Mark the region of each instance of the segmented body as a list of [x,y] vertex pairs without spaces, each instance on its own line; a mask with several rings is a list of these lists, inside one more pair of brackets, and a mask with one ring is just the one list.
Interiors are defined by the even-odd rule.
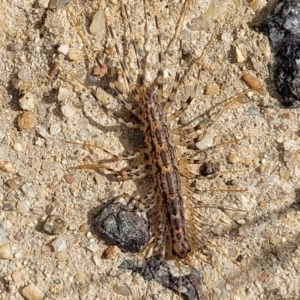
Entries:
[[162,105],[158,101],[157,95],[146,89],[145,94],[140,104],[141,115],[140,116],[143,130],[145,134],[145,141],[148,147],[149,152],[148,157],[151,163],[152,168],[151,173],[154,181],[156,201],[156,207],[161,207],[164,220],[161,235],[163,239],[162,243],[163,253],[167,250],[171,251],[168,255],[178,259],[182,259],[186,258],[191,249],[189,244],[187,235],[182,193],[179,169],[176,156],[175,149],[169,127],[163,111]]

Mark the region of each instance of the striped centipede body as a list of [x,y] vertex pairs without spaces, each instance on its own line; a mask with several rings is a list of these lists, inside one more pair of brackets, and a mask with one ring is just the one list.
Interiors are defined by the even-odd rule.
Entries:
[[[98,146],[117,161],[135,159],[138,155],[143,158],[143,164],[135,168],[126,168],[119,171],[101,164],[88,164],[76,168],[89,168],[106,170],[116,175],[122,180],[147,178],[150,183],[147,194],[131,199],[139,210],[156,214],[157,220],[155,227],[151,229],[152,235],[149,243],[142,250],[153,255],[159,255],[160,262],[170,259],[175,261],[181,273],[180,264],[192,266],[192,255],[202,247],[196,244],[202,239],[197,236],[197,231],[201,229],[201,225],[192,226],[192,217],[186,217],[186,210],[194,210],[197,206],[197,199],[191,199],[191,204],[187,205],[185,197],[190,197],[193,192],[199,192],[198,188],[190,184],[189,180],[196,180],[205,176],[215,177],[220,167],[216,164],[206,165],[205,175],[191,172],[187,165],[200,163],[199,159],[189,156],[185,157],[177,152],[177,146],[184,147],[198,151],[196,145],[203,138],[196,132],[207,129],[220,117],[222,113],[244,96],[250,89],[242,92],[228,101],[224,107],[213,112],[203,123],[199,122],[192,126],[184,125],[174,129],[170,127],[170,122],[185,113],[197,93],[197,87],[195,87],[191,95],[184,100],[181,108],[177,109],[170,115],[168,111],[174,102],[179,88],[188,73],[177,70],[171,91],[167,97],[163,96],[164,89],[163,85],[164,81],[163,57],[166,52],[162,51],[162,37],[157,16],[154,16],[157,39],[157,45],[159,50],[157,55],[158,59],[157,78],[150,84],[145,83],[145,66],[144,57],[140,60],[138,47],[132,37],[130,44],[134,50],[138,73],[135,87],[121,52],[114,31],[114,27],[105,15],[107,30],[114,45],[113,47],[117,55],[126,92],[114,85],[110,85],[110,90],[134,118],[134,123],[126,121],[113,112],[97,97],[95,92],[91,89],[91,94],[107,114],[121,124],[127,127],[139,129],[143,134],[146,147],[140,150],[138,154],[117,156]],[[179,33],[182,29],[184,19],[192,0],[186,0],[182,7],[181,14],[178,25],[173,37],[168,45],[177,40]],[[127,5],[120,6],[129,29],[129,33],[133,35]],[[179,60],[178,64],[181,68],[183,53],[183,42],[180,37],[178,53]],[[201,77],[201,64],[203,60],[203,54],[198,60],[197,80]],[[217,28],[208,43],[208,49],[218,29]],[[190,70],[194,64],[194,60],[189,67]],[[147,7],[145,0],[142,4]],[[179,293],[182,287],[180,282]]]

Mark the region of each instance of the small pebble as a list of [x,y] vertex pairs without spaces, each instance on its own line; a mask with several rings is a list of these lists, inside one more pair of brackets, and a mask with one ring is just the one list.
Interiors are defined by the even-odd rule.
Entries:
[[107,74],[108,70],[107,66],[105,64],[97,65],[99,64],[95,65],[93,69],[93,73],[95,76],[99,76],[101,78],[105,75]]
[[20,70],[18,73],[18,78],[22,80],[29,80],[31,77],[31,71],[27,69],[22,69],[24,70]]
[[88,247],[87,245],[87,249],[95,253],[99,250],[99,247],[97,243],[91,243]]
[[15,271],[11,276],[14,282],[14,283],[18,283],[21,282],[22,278],[22,273],[19,271]]
[[90,228],[90,227],[88,223],[82,223],[84,224],[80,225],[79,230],[80,232],[85,233],[89,232]]
[[4,244],[0,246],[0,259],[12,260],[11,259],[13,258],[13,254],[11,249],[10,246]]
[[238,63],[243,63],[245,61],[245,57],[243,55],[241,51],[237,46],[236,49],[236,59]]
[[79,282],[83,282],[86,277],[86,275],[84,273],[80,272],[79,272],[73,277]]
[[130,290],[127,286],[128,285],[122,284],[123,285],[118,284],[120,285],[115,285],[113,288],[114,292],[121,295],[125,297],[129,297],[131,295],[131,291]]
[[203,139],[196,144],[196,146],[199,150],[203,150],[202,151],[207,149],[213,146],[214,145],[214,141],[215,137],[213,134],[206,134]]
[[58,94],[58,101],[62,101],[72,98],[74,95],[73,91],[66,87],[60,86]]
[[79,52],[73,51],[69,53],[68,58],[72,61],[78,61],[82,56],[83,55]]
[[298,147],[297,142],[293,140],[287,140],[283,142],[283,146],[284,150],[288,151],[292,150],[296,151]]
[[48,161],[44,161],[41,166],[41,170],[44,171],[48,171],[52,169],[53,167],[53,163]]
[[14,143],[13,148],[14,150],[18,152],[22,152],[23,150],[23,148],[21,144],[19,143]]
[[69,46],[67,45],[62,45],[57,49],[58,53],[60,53],[64,55],[67,55],[69,51]]
[[36,102],[35,95],[30,92],[27,92],[23,97],[19,99],[19,106],[24,110],[25,110],[29,111],[34,109],[36,104]]
[[14,235],[14,239],[19,242],[20,240],[21,242],[24,238],[23,234],[19,229]]
[[47,140],[52,139],[54,138],[47,132],[45,128],[44,128],[40,125],[36,125],[38,126],[34,126],[36,127],[34,128],[37,133],[45,139]]
[[67,259],[69,255],[67,251],[60,251],[62,252],[58,252],[55,256],[57,259],[61,261]]
[[49,215],[46,220],[43,226],[44,231],[51,235],[58,235],[64,233],[67,227],[67,223],[58,216],[56,215]]
[[56,123],[49,126],[51,127],[49,129],[50,133],[52,136],[56,135],[61,132],[62,128],[60,123]]
[[112,259],[116,254],[116,247],[114,246],[110,246],[103,252],[102,257],[104,259]]
[[205,90],[205,94],[208,95],[219,95],[220,93],[220,86],[218,84],[214,83],[206,85]]
[[232,153],[231,152],[228,156],[228,162],[232,164],[237,164],[239,162],[239,158],[236,154]]
[[99,33],[102,33],[105,29],[105,16],[102,10],[100,10],[96,12],[93,18],[92,23],[90,27],[90,30],[91,34],[95,35],[99,35]]
[[68,118],[68,119],[73,117],[75,113],[75,111],[70,105],[66,104],[67,105],[63,105],[61,108],[61,111],[64,117]]
[[16,207],[16,210],[20,213],[24,214],[28,212],[30,208],[30,202],[26,200],[19,200]]
[[55,252],[59,252],[64,251],[67,249],[67,244],[64,238],[63,237],[59,237],[52,242],[53,249],[54,247]]
[[36,192],[34,187],[32,183],[27,183],[23,184],[21,188],[24,193],[27,197],[34,198],[36,196]]
[[49,7],[54,9],[58,8],[62,8],[69,4],[69,2],[72,0],[51,0],[49,6]]
[[9,162],[5,160],[0,159],[0,170],[7,173],[13,173],[15,171],[13,165]]
[[38,0],[39,7],[42,8],[48,8],[48,7],[50,0]]
[[17,176],[15,177],[14,177],[6,181],[6,184],[10,187],[15,190],[18,190],[24,182],[23,181],[22,177],[18,176]]
[[35,285],[31,283],[31,284],[22,289],[22,294],[25,299],[30,300],[40,300],[44,299],[44,293]]
[[18,116],[17,121],[17,125],[19,129],[24,130],[32,128],[34,123],[34,114],[32,112],[28,111],[26,111]]
[[12,43],[8,45],[7,48],[8,51],[13,51],[17,52],[22,50],[23,46],[21,44],[17,43]]
[[65,174],[64,177],[65,181],[69,184],[72,184],[75,180],[76,179],[75,174]]

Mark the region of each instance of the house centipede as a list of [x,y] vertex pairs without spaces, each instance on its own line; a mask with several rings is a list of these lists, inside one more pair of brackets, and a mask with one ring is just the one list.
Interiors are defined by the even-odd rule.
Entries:
[[[117,54],[126,89],[129,85],[129,98],[133,99],[134,106],[128,100],[122,90],[115,86],[111,86],[115,96],[127,109],[141,125],[132,124],[115,115],[103,103],[99,103],[105,112],[124,126],[140,128],[145,136],[147,149],[144,153],[144,159],[149,162],[140,168],[117,171],[102,164],[92,164],[84,165],[77,168],[97,168],[109,171],[118,176],[134,179],[149,176],[153,182],[153,188],[142,199],[135,199],[140,209],[146,211],[153,209],[160,213],[159,219],[158,235],[154,238],[155,248],[154,253],[160,253],[162,262],[169,257],[178,263],[187,258],[195,242],[191,242],[191,233],[187,234],[190,229],[190,225],[186,225],[183,198],[182,184],[188,184],[188,180],[203,178],[203,176],[189,171],[185,164],[196,164],[200,163],[199,159],[187,158],[176,156],[171,134],[180,135],[184,138],[174,140],[178,146],[186,146],[191,149],[195,149],[196,145],[203,138],[198,136],[187,142],[184,137],[200,130],[206,129],[219,118],[224,109],[219,110],[210,116],[208,123],[202,123],[177,129],[169,129],[166,111],[172,106],[181,84],[187,73],[182,74],[177,69],[171,93],[164,100],[163,91],[164,78],[163,69],[163,58],[168,50],[162,51],[162,36],[158,18],[154,15],[155,29],[157,33],[158,59],[157,79],[149,87],[145,87],[145,62],[139,58],[138,47],[132,37],[129,44],[133,47],[138,71],[137,79],[138,87],[130,89],[133,81],[130,75],[125,61],[119,48],[113,25],[108,24],[107,29],[113,42],[113,47]],[[197,92],[195,87],[192,96],[188,97],[182,108],[176,109],[171,119],[175,119],[181,116],[189,106]],[[182,10],[182,18],[178,23],[179,27],[167,47],[176,39],[191,1],[187,0],[184,4]],[[122,5],[121,9],[129,26],[129,33],[132,34],[129,12],[127,5]],[[250,90],[246,90],[230,100],[227,109],[236,102]],[[183,41],[179,38],[179,68],[182,64],[183,50]],[[116,160],[127,160],[136,158],[136,154],[123,156],[115,156]],[[185,190],[189,196],[192,192],[199,192],[199,188],[190,186]],[[201,77],[202,72],[198,71],[197,80]],[[98,147],[110,155],[112,153],[102,148]]]

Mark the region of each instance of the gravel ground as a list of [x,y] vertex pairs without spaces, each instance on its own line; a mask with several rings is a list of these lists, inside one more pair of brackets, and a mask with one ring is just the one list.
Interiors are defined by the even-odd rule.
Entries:
[[[95,238],[90,231],[91,216],[98,209],[102,199],[126,193],[130,195],[141,193],[142,187],[135,181],[128,180],[121,184],[102,171],[69,169],[74,166],[94,163],[109,156],[99,149],[72,144],[65,141],[96,143],[115,154],[136,152],[141,141],[137,132],[119,125],[102,110],[81,82],[91,85],[96,81],[90,73],[96,57],[108,66],[108,76],[98,80],[101,87],[96,93],[109,108],[126,116],[125,109],[119,107],[116,97],[105,92],[103,88],[116,79],[117,61],[103,21],[103,12],[98,1],[71,1],[67,7],[58,7],[63,1],[52,1],[53,9],[47,8],[49,1],[5,0],[0,3],[0,34],[3,47],[0,48],[1,96],[0,127],[0,205],[0,299],[175,299],[171,292],[154,281],[148,282],[138,275],[117,268],[123,261],[133,257],[115,248],[110,248],[102,241]],[[213,33],[216,18],[221,27],[208,48],[204,61],[200,64],[198,59],[178,91],[175,106],[179,108],[181,102],[198,82],[197,98],[180,118],[183,123],[240,93],[247,88],[241,78],[244,73],[256,76],[263,85],[266,94],[261,95],[254,91],[229,109],[205,132],[200,147],[207,148],[215,143],[224,145],[201,152],[197,157],[220,161],[222,172],[216,179],[199,181],[196,186],[204,192],[194,196],[200,200],[198,225],[204,229],[198,232],[206,246],[206,252],[191,258],[193,267],[199,269],[204,276],[203,298],[224,299],[299,299],[300,266],[299,232],[300,228],[299,161],[299,109],[287,110],[281,106],[272,88],[268,67],[271,54],[266,37],[252,30],[248,24],[259,10],[266,4],[264,0],[247,3],[233,0],[215,0],[209,7],[210,1],[194,1],[183,22],[183,67],[200,55]],[[127,42],[130,36],[135,38],[141,55],[144,43],[150,52],[147,64],[146,81],[153,81],[158,67],[154,15],[158,18],[162,35],[162,48],[166,48],[174,32],[182,7],[181,1],[163,1],[148,4],[148,36],[136,33],[138,29],[143,31],[145,18],[139,1],[128,0],[130,19],[133,30],[131,36],[117,1],[111,0],[105,8],[106,14],[114,29],[121,49],[121,36],[125,26]],[[178,39],[174,40],[164,55],[165,91],[170,89],[177,67]],[[131,48],[123,56],[128,60],[129,72],[136,79],[136,62]],[[123,161],[108,165],[117,170],[127,165]],[[200,80],[196,78],[199,65],[203,68]],[[118,88],[124,88],[124,82],[119,75]],[[225,193],[222,188],[234,190]],[[102,255],[106,249],[105,260]]]

